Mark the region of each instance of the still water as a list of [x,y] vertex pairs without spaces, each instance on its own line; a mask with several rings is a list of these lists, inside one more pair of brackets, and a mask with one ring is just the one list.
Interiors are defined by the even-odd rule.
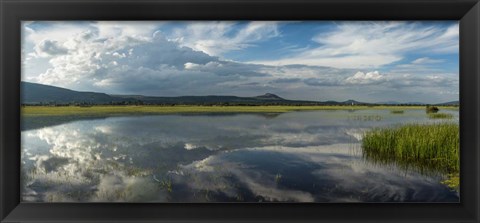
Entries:
[[[405,114],[391,114],[389,110],[336,110],[332,111],[307,111],[276,114],[173,114],[146,116],[105,117],[90,119],[44,117],[40,118],[24,118],[22,125],[22,201],[27,202],[459,202],[459,194],[441,183],[445,176],[431,173],[426,174],[389,165],[375,164],[363,159],[360,145],[363,132],[373,127],[392,126],[407,123],[426,123],[439,121],[429,119],[424,110],[405,110]],[[443,111],[456,117],[448,122],[458,122],[458,111]]]

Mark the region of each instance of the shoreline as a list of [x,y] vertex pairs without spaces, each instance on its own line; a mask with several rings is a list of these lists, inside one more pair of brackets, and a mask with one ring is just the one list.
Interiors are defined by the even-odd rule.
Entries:
[[[21,115],[29,117],[34,116],[54,116],[77,115],[109,115],[132,114],[154,114],[177,113],[282,113],[298,111],[332,110],[395,110],[408,109],[410,110],[425,109],[425,106],[400,106],[396,105],[388,106],[383,105],[379,106],[366,106],[362,105],[356,106],[332,106],[328,105],[324,106],[278,106],[274,105],[268,106],[206,106],[184,105],[170,106],[148,105],[97,105],[88,107],[74,106],[21,106]],[[448,106],[437,106],[441,109],[454,110],[458,110],[460,107]]]

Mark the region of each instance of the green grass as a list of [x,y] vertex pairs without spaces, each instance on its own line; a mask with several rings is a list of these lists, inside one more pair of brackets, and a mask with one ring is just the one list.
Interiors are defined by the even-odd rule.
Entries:
[[447,179],[441,182],[444,184],[453,189],[457,190],[457,191],[459,190],[460,180],[459,174],[458,172],[456,173],[448,174]]
[[389,109],[398,110],[399,108],[404,109],[424,109],[424,106],[104,106],[81,107],[77,106],[22,106],[22,116],[57,116],[80,115],[88,116],[103,115],[143,114],[179,113],[212,113],[216,112],[221,113],[226,113],[230,112],[235,113],[281,113],[295,111],[324,110],[361,110],[384,109]]
[[402,110],[391,110],[390,112],[393,114],[402,114],[405,112]]
[[395,163],[402,167],[409,168],[414,168],[422,171],[431,171],[452,174],[459,172],[459,125],[455,123],[438,123],[434,124],[408,124],[401,126],[390,128],[377,128],[365,133],[362,144],[364,157],[368,160],[381,163]]
[[452,119],[453,117],[453,115],[452,114],[444,113],[428,113],[429,118],[432,119]]

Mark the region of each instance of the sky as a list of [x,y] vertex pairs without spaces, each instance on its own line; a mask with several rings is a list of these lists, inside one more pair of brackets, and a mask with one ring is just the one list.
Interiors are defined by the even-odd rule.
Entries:
[[332,100],[343,101],[351,99],[366,102],[410,102],[437,103],[459,100],[459,21],[23,21],[22,26],[22,81],[52,85],[80,91],[89,91],[116,94],[163,96],[212,95],[254,96],[270,93],[289,99],[323,101]]

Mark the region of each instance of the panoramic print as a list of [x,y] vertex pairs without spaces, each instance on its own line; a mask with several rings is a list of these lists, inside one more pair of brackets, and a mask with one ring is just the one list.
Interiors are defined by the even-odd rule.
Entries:
[[456,21],[145,21],[22,21],[21,129],[21,202],[342,202],[459,202],[460,162],[459,149],[459,25]]

